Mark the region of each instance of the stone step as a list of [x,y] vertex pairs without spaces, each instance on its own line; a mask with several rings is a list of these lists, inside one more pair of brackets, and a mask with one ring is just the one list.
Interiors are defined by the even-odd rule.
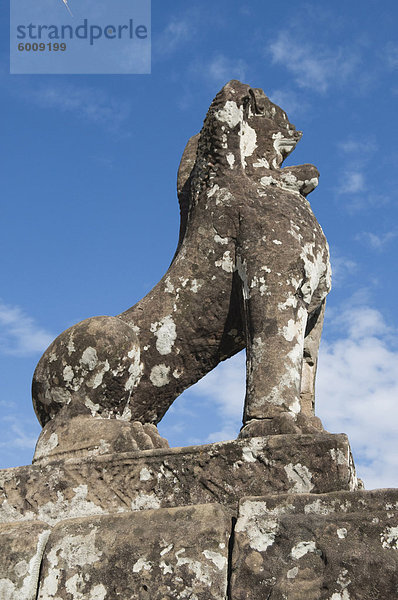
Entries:
[[337,490],[353,490],[358,488],[348,440],[345,435],[321,433],[313,435],[279,435],[237,440],[193,447],[159,449],[62,460],[45,465],[33,465],[0,471],[0,522],[10,522],[22,520],[38,520],[51,524],[65,519],[100,514],[210,503],[235,506],[242,497],[250,495],[259,496],[276,493],[325,493]]

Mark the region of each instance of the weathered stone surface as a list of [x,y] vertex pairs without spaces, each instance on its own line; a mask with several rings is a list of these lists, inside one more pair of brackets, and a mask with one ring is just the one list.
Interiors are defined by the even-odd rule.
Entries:
[[231,600],[258,600],[262,598],[272,600],[391,600],[398,597],[398,490],[373,490],[375,491],[340,492],[318,495],[309,494],[246,498],[241,501],[235,530],[231,587]]
[[15,521],[23,519],[38,519],[52,524],[63,519],[105,513],[219,502],[224,505],[235,504],[244,496],[284,492],[310,492],[317,493],[356,488],[356,479],[347,438],[343,435],[319,434],[315,435],[279,435],[184,448],[161,449],[67,460],[0,471],[0,522]]
[[129,452],[140,449],[169,448],[167,440],[161,437],[155,425],[149,423],[143,424],[139,422],[128,422],[111,419],[101,419],[85,415],[81,415],[71,418],[69,414],[61,413],[56,420],[49,421],[43,429],[39,437],[34,454],[33,463],[44,464],[56,460],[72,457],[85,456],[85,457],[118,452]]
[[64,332],[50,345],[37,366],[33,381],[33,403],[40,422],[44,425],[64,410],[67,414],[88,413],[94,416],[156,424],[181,392],[204,376],[220,362],[247,347],[247,381],[244,420],[246,436],[280,433],[310,433],[319,430],[319,422],[314,420],[314,385],[325,298],[330,288],[329,252],[327,242],[306,198],[318,183],[318,170],[310,164],[281,168],[283,162],[302,136],[289,121],[284,111],[269,100],[263,91],[232,80],[216,96],[210,107],[200,134],[190,140],[183,155],[178,177],[178,191],[181,208],[181,224],[179,244],[170,268],[158,284],[138,303],[116,317],[100,316],[85,320]]
[[40,565],[46,542],[50,534],[50,529],[47,524],[38,522],[26,522],[22,523],[0,524],[0,600],[36,600],[38,586]]
[[143,600],[225,600],[227,588],[228,543],[232,527],[231,517],[217,504],[184,508],[155,510],[119,515],[75,519],[57,526],[53,531],[48,542],[41,572],[38,600]]

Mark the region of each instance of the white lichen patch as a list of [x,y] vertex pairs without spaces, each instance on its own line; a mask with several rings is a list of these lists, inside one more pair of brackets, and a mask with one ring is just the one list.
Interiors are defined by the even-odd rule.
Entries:
[[208,198],[212,198],[220,189],[219,185],[218,184],[214,184],[207,192],[207,196]]
[[177,336],[176,331],[176,326],[174,322],[171,314],[161,319],[159,322],[151,323],[150,330],[155,335],[156,339],[156,348],[161,355],[166,355],[170,353],[175,342]]
[[350,600],[350,597],[347,589],[345,589],[341,591],[343,592],[337,592],[332,595],[330,599],[331,600]]
[[235,157],[232,153],[228,153],[226,157],[228,163],[231,169],[233,169],[235,161]]
[[241,162],[244,169],[247,164],[245,159],[253,154],[254,151],[257,147],[257,135],[255,130],[245,121],[243,121],[241,126],[240,135],[240,144]]
[[304,507],[304,513],[307,514],[315,514],[328,515],[334,512],[333,508],[329,507],[323,502],[319,499],[318,499]]
[[285,339],[290,342],[291,341],[295,338],[297,338],[300,333],[302,329],[301,324],[297,323],[297,321],[292,319],[290,319],[287,324],[287,325],[282,328],[282,334]]
[[245,444],[242,448],[242,460],[246,462],[252,463],[257,461],[258,456],[264,454],[263,449],[264,451],[264,441],[260,438],[250,438]]
[[268,295],[269,295],[268,290],[268,286],[266,285],[266,281],[264,276],[254,276],[250,283],[250,288],[252,289],[258,287],[261,296]]
[[229,240],[229,237],[223,238],[217,234],[214,237],[214,241],[219,244],[223,245],[227,245]]
[[91,371],[95,368],[98,362],[98,358],[97,353],[95,348],[88,346],[84,351],[80,360],[80,364],[83,365]]
[[85,580],[81,574],[76,574],[66,580],[65,584],[65,588],[68,593],[72,596],[73,600],[104,600],[107,594],[107,591],[103,584],[93,586],[90,590],[86,592],[86,588],[87,584]]
[[271,185],[277,186],[279,181],[270,175],[268,176],[264,176],[260,179],[260,183],[263,187],[267,187]]
[[174,546],[173,544],[170,544],[164,548],[160,551],[160,556],[163,556],[167,554],[172,550]]
[[286,575],[288,579],[294,579],[297,575],[299,571],[298,567],[294,567],[288,571]]
[[265,168],[269,169],[270,166],[268,161],[267,159],[263,157],[258,159],[257,162],[253,163],[253,167],[256,168]]
[[110,370],[110,366],[108,360],[105,360],[101,369],[96,372],[95,373],[91,378],[87,379],[86,384],[87,386],[93,388],[91,389],[95,389],[97,388],[102,384],[105,373],[109,371]]
[[[44,579],[40,590],[42,598],[56,598],[60,581],[62,571],[82,567],[86,567],[99,561],[102,555],[101,551],[97,549],[95,543],[96,539],[97,527],[94,527],[88,534],[82,535],[78,535],[66,534],[60,539],[52,545],[50,550],[47,554],[48,568],[48,573]],[[73,590],[73,580],[68,586]]]
[[101,514],[105,511],[99,506],[87,499],[88,491],[88,486],[85,484],[81,484],[73,489],[75,496],[68,501],[61,492],[57,491],[57,500],[48,502],[39,507],[37,518],[40,520],[53,525],[59,521],[64,519],[82,517]]
[[150,572],[153,568],[152,564],[148,561],[141,557],[134,564],[132,568],[132,569],[134,573],[138,573],[144,570]]
[[227,558],[221,554],[221,553],[208,550],[204,550],[202,553],[205,557],[213,563],[220,571],[226,569],[227,565]]
[[324,252],[319,250],[315,252],[315,242],[305,244],[300,254],[300,258],[303,260],[305,273],[305,281],[301,287],[304,302],[310,303],[313,294],[317,288],[322,277],[324,280],[325,296],[331,285],[331,274],[329,261],[327,256],[324,257]]
[[335,449],[336,448],[331,448],[329,451],[332,458],[338,465],[347,465],[349,461],[349,457],[339,448]]
[[73,338],[73,335],[71,335],[68,341],[67,347],[68,353],[69,355],[75,351],[75,346]]
[[169,276],[168,275],[165,279],[165,292],[170,293],[174,293],[174,291],[175,289],[173,284],[172,284]]
[[291,308],[295,309],[296,308],[298,303],[298,299],[296,295],[292,294],[290,294],[284,302],[282,302],[278,303],[278,310],[283,311],[287,310],[287,309]]
[[312,479],[312,475],[308,468],[300,463],[294,465],[291,463],[283,467],[287,475],[289,480],[293,485],[292,492],[301,493],[308,493],[315,487],[311,480]]
[[96,403],[93,403],[90,398],[86,397],[84,400],[84,403],[87,408],[91,411],[92,416],[98,415],[97,414],[100,408],[100,405]]
[[63,377],[65,382],[68,383],[72,381],[74,377],[74,373],[73,369],[70,365],[66,365],[63,370]]
[[193,573],[197,581],[198,581],[208,586],[212,585],[212,571],[209,566],[197,560],[185,556],[185,548],[183,548],[174,554],[177,561],[177,567],[184,565],[186,565],[189,571]]
[[300,542],[292,548],[291,553],[292,558],[296,560],[298,560],[304,556],[308,553],[317,551],[316,550],[316,545],[315,541],[310,540],[312,541],[302,541]]
[[173,569],[171,565],[162,560],[161,562],[160,560],[159,566],[162,571],[163,575],[165,575],[169,573],[171,574],[173,573]]
[[18,584],[8,578],[0,578],[0,596],[1,600],[36,600],[37,596],[37,588],[41,563],[45,547],[50,534],[50,530],[45,530],[38,535],[36,549],[28,563],[26,560],[19,561],[14,567],[14,571],[17,579],[24,579]]
[[203,285],[203,280],[192,279],[191,284],[189,290],[196,294]]
[[143,467],[140,472],[140,473],[139,477],[140,481],[148,481],[152,479],[153,477],[153,473],[147,467]]
[[131,502],[131,510],[135,511],[142,510],[156,509],[160,508],[161,504],[159,499],[153,494],[145,494],[144,492],[140,491],[139,495]]
[[221,267],[224,271],[231,273],[234,271],[234,263],[232,259],[230,251],[229,250],[224,252],[223,257],[215,262],[215,266],[217,267]]
[[220,121],[225,123],[232,129],[237,126],[240,121],[242,120],[243,112],[242,108],[237,106],[236,102],[228,100],[222,109],[215,112],[215,117]]
[[398,526],[396,527],[387,527],[380,535],[382,545],[384,548],[388,548],[398,550]]
[[151,370],[150,376],[150,380],[155,387],[163,387],[169,383],[169,377],[170,367],[164,364],[160,364],[154,366]]
[[272,546],[278,532],[278,523],[276,519],[272,517],[267,509],[266,503],[262,501],[245,500],[240,506],[239,517],[236,524],[235,531],[244,533],[247,537],[251,548],[260,552],[266,551],[268,547]]

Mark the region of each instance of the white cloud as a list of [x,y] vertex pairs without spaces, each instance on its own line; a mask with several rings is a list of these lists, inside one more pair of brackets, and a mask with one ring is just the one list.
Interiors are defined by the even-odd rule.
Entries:
[[54,338],[54,336],[36,324],[34,320],[25,313],[22,309],[17,306],[10,306],[0,302],[0,351],[4,354],[8,354],[20,356],[26,356],[44,351]]
[[236,79],[244,81],[246,79],[247,65],[245,61],[241,59],[234,60],[222,55],[218,55],[208,64],[207,69],[210,78],[221,85],[232,79]]
[[305,111],[309,106],[304,99],[300,97],[294,92],[290,90],[289,91],[278,89],[270,92],[269,96],[270,100],[279,106],[287,113],[289,117],[299,114]]
[[195,60],[190,67],[190,75],[211,82],[213,88],[214,84],[221,86],[225,85],[230,79],[237,79],[245,82],[247,76],[248,66],[244,60],[240,59],[232,59],[222,54],[218,54],[206,62],[199,60]]
[[173,17],[166,26],[162,32],[153,42],[153,48],[152,46],[154,60],[159,60],[169,58],[182,46],[189,43],[196,31],[196,24],[197,20],[193,18],[191,14],[179,18]]
[[377,144],[373,140],[365,139],[361,140],[350,138],[339,143],[338,146],[343,153],[349,155],[352,160],[356,161],[360,160],[363,165],[364,159],[367,161],[368,157],[374,153],[377,149]]
[[332,249],[331,258],[332,274],[332,278],[333,288],[340,287],[348,278],[354,274],[358,267],[356,262],[346,257],[339,255],[336,251]]
[[38,423],[34,423],[26,420],[22,421],[20,417],[14,415],[3,417],[0,422],[0,429],[2,432],[0,443],[0,447],[4,447],[8,449],[33,450],[35,447],[40,429],[41,429]]
[[389,42],[386,46],[384,55],[387,66],[392,69],[397,69],[398,67],[398,44],[393,42]]
[[96,88],[80,87],[73,85],[56,84],[52,83],[29,91],[29,101],[33,102],[42,108],[49,108],[59,110],[66,113],[72,113],[79,118],[99,124],[112,131],[118,131],[124,121],[128,118],[130,111],[129,104]]
[[192,388],[192,393],[197,396],[205,396],[214,400],[223,418],[228,424],[223,423],[222,429],[231,429],[231,422],[237,420],[240,424],[242,419],[244,396],[245,398],[245,353],[241,352],[230,359],[222,363],[214,370],[207,375]]
[[368,306],[359,306],[354,302],[350,308],[341,311],[334,324],[337,331],[346,333],[332,342],[324,341],[321,347],[317,384],[317,408],[326,428],[334,432],[344,432],[348,434],[360,475],[365,481],[366,488],[398,486],[398,454],[396,450],[396,443],[398,436],[398,350],[394,342],[396,333],[388,327],[379,311]]
[[363,173],[356,171],[347,172],[343,175],[339,189],[339,194],[355,194],[359,192],[364,191],[365,187],[365,179]]
[[337,85],[346,81],[353,71],[358,62],[357,56],[350,50],[341,48],[311,45],[309,41],[296,38],[291,30],[280,31],[275,40],[269,44],[268,50],[274,63],[282,65],[293,74],[296,83],[301,87],[307,87],[324,94],[332,84]]
[[363,232],[357,235],[355,239],[358,240],[362,240],[366,242],[371,248],[379,251],[383,250],[388,243],[393,239],[397,237],[398,233],[397,231],[391,231],[380,235],[375,234],[371,232]]

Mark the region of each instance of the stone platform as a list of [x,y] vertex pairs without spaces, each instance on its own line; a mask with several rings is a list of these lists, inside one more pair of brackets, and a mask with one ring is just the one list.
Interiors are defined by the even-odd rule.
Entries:
[[0,471],[1,510],[0,541],[0,600],[199,600],[389,600],[398,597],[398,490],[363,491],[358,488],[347,436],[326,434],[312,435],[283,435],[238,440],[196,447],[153,450],[69,459]]
[[42,465],[33,465],[0,471],[0,523],[24,520],[41,520],[52,525],[64,519],[99,514],[212,503],[235,507],[243,496],[295,492],[325,493],[337,490],[353,490],[358,486],[347,437],[342,434],[334,435],[325,433],[316,435],[281,435],[244,439],[192,447],[160,449],[58,460]]

